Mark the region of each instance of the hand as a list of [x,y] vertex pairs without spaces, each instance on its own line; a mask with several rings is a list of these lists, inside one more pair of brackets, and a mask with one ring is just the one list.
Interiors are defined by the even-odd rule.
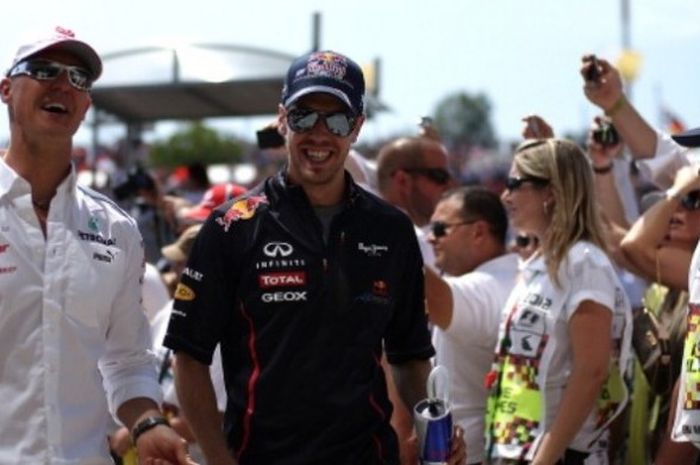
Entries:
[[462,465],[466,464],[467,452],[466,444],[464,440],[464,430],[459,426],[455,426],[452,437],[450,455],[448,459],[448,465]]
[[677,171],[671,190],[681,196],[686,194],[691,191],[700,189],[700,177],[697,166],[685,166]]
[[585,77],[592,63],[593,55],[583,55],[580,71],[585,83],[583,89],[585,95],[589,101],[604,110],[610,109],[618,100],[623,93],[623,89],[622,80],[618,70],[607,61],[600,58],[596,58],[601,72],[600,77],[597,81],[586,81]]
[[435,126],[431,123],[423,123],[419,125],[419,137],[425,138],[439,142],[441,142],[441,137],[439,132]]
[[120,457],[122,457],[126,454],[129,449],[131,445],[131,441],[129,432],[126,427],[122,427],[109,436],[109,444],[110,448],[114,453]]
[[554,132],[551,126],[541,117],[535,114],[525,116],[522,120],[524,123],[522,131],[522,137],[525,139],[537,139],[554,138]]
[[186,441],[182,438],[170,427],[163,425],[159,425],[143,433],[137,440],[136,445],[140,464],[149,465],[197,465],[188,455]]
[[604,168],[608,166],[612,163],[614,158],[618,156],[622,149],[622,142],[614,145],[603,145],[597,142],[593,138],[593,131],[599,128],[603,118],[599,117],[595,117],[594,121],[589,130],[587,136],[586,145],[587,143],[587,153],[594,168]]

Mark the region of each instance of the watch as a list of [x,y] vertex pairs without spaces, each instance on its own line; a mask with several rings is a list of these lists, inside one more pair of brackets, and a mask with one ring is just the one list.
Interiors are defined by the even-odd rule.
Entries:
[[144,419],[134,426],[131,432],[131,436],[132,444],[136,445],[138,439],[142,434],[151,429],[159,425],[162,425],[170,427],[170,425],[167,419],[161,416],[151,416]]

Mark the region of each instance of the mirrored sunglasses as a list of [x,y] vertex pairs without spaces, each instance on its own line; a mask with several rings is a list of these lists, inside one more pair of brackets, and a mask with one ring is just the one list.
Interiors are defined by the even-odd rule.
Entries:
[[307,132],[314,128],[320,118],[324,123],[329,132],[338,137],[345,137],[349,136],[355,127],[356,119],[353,115],[347,112],[322,113],[318,111],[307,109],[296,108],[287,111],[287,124],[294,132],[301,133]]
[[448,229],[457,226],[461,225],[465,225],[474,223],[479,220],[474,220],[470,221],[465,221],[461,222],[449,223],[438,221],[431,222],[429,226],[430,233],[436,238],[440,238],[446,236],[448,233]]
[[442,168],[431,168],[424,167],[420,168],[407,168],[402,170],[408,173],[421,175],[429,179],[437,184],[444,185],[448,183],[451,177],[450,173],[446,169]]
[[700,210],[700,190],[693,190],[686,194],[680,201],[681,206],[687,211],[691,211]]
[[22,61],[14,66],[8,74],[8,77],[13,77],[21,75],[26,75],[36,80],[45,81],[54,80],[59,77],[61,73],[65,71],[67,73],[69,82],[74,88],[86,92],[90,90],[94,81],[92,75],[87,69],[77,66],[71,66],[52,61],[40,59]]
[[529,176],[522,177],[508,177],[505,182],[505,188],[511,192],[519,189],[526,183],[531,183],[537,187],[542,187],[547,186],[549,182],[547,179]]

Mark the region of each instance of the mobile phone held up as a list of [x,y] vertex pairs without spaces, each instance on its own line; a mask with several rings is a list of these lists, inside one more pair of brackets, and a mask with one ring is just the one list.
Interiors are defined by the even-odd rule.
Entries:
[[586,81],[591,82],[598,82],[602,74],[601,69],[596,56],[592,55],[590,60],[590,64],[588,68],[585,73],[585,77]]

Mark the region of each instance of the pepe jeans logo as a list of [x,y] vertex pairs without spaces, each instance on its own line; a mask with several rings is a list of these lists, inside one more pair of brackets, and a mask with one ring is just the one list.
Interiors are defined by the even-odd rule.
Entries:
[[271,242],[266,244],[263,248],[263,253],[267,256],[272,258],[283,257],[287,257],[292,254],[294,249],[290,244],[283,242]]
[[362,251],[367,255],[373,257],[381,257],[382,253],[389,251],[388,246],[383,245],[372,244],[366,245],[362,242],[358,242],[358,250]]

